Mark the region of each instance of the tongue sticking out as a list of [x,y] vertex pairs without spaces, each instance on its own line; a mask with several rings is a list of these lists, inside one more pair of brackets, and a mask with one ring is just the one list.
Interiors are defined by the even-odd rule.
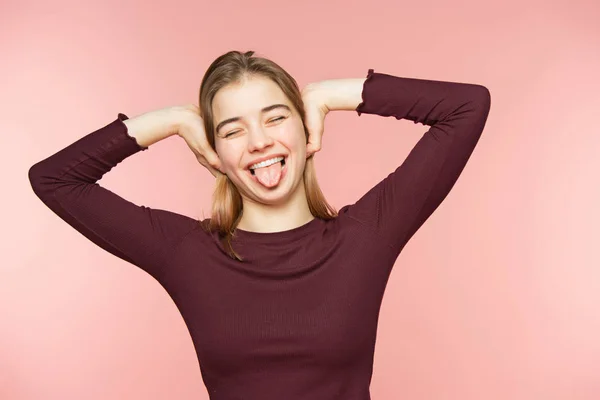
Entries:
[[267,167],[258,168],[253,171],[258,181],[265,187],[270,188],[276,186],[279,182],[281,178],[282,168],[281,162],[277,162]]

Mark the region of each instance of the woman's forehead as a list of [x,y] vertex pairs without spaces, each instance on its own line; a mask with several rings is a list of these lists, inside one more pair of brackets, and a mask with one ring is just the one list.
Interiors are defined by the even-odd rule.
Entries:
[[270,79],[262,77],[251,77],[239,83],[229,85],[219,90],[216,94],[213,100],[212,106],[215,119],[226,119],[236,117],[242,117],[246,115],[259,114],[263,108],[276,104],[281,104],[290,105],[288,100],[279,86]]

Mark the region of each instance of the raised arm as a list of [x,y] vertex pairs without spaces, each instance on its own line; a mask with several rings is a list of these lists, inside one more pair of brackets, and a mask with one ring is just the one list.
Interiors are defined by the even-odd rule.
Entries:
[[198,227],[198,221],[172,212],[136,205],[99,185],[97,181],[124,159],[148,148],[151,144],[182,131],[180,124],[189,118],[190,110],[179,107],[146,113],[131,119],[122,114],[115,121],[85,136],[49,157],[33,165],[29,171],[29,179],[34,192],[54,213],[94,243],[110,253],[143,269],[159,280],[171,253],[180,240],[188,233]]
[[[354,204],[343,208],[340,213],[359,221],[391,247],[398,254],[407,242],[431,215],[446,197],[462,172],[476,145],[484,128],[490,108],[491,97],[487,88],[481,85],[397,77],[375,72],[371,69],[363,86],[362,102],[355,108],[359,116],[363,113],[410,120],[431,127],[416,144],[402,164],[392,173],[370,190]],[[344,90],[356,101],[353,88],[349,88]]]

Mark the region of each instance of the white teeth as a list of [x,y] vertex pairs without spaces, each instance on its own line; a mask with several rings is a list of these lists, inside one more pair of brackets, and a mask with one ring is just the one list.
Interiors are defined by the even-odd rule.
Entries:
[[285,158],[283,157],[276,157],[271,159],[254,164],[249,167],[251,169],[255,169],[265,167],[281,161]]

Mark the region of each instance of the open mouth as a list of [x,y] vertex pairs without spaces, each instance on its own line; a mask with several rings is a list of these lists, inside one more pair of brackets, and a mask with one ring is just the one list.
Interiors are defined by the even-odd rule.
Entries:
[[[283,169],[285,167],[286,163],[287,157],[285,157],[278,163],[281,163],[281,168]],[[257,175],[255,173],[255,169],[249,168],[247,169],[249,170],[251,175],[253,176]]]
[[252,180],[256,183],[266,188],[271,189],[277,187],[286,175],[287,171],[286,165],[287,157],[283,156],[282,159],[271,164],[263,165],[256,169],[248,168]]

